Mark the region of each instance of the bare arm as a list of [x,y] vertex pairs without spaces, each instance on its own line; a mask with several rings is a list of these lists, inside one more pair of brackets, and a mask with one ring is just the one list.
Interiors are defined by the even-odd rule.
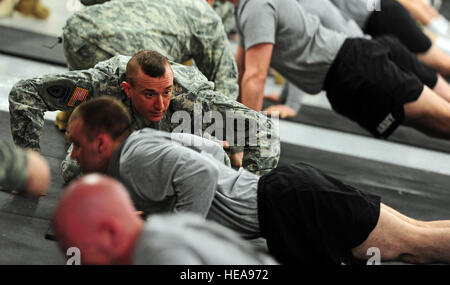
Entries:
[[[243,47],[239,45],[236,52],[235,56],[236,64],[237,62],[238,74],[238,83],[241,87],[242,77],[245,71],[245,51]],[[239,88],[239,96],[237,101],[239,102],[243,102],[241,100],[241,88]]]
[[245,70],[242,76],[241,86],[241,95],[242,103],[253,110],[261,111],[264,94],[264,88],[273,49],[273,44],[264,43],[256,45],[248,49],[245,53]]

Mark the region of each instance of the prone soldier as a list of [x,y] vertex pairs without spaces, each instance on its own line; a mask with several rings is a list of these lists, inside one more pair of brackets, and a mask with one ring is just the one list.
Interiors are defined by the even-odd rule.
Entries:
[[[275,122],[259,112],[254,111],[214,90],[213,86],[197,68],[173,63],[161,64],[168,60],[159,53],[151,51],[143,51],[136,54],[131,62],[129,56],[116,56],[100,63],[90,69],[41,76],[16,83],[9,94],[9,102],[11,130],[14,142],[21,147],[39,150],[39,140],[44,121],[44,111],[72,110],[78,105],[90,99],[103,95],[119,98],[129,109],[132,115],[134,129],[140,129],[146,127],[172,132],[188,132],[208,138],[215,137],[222,142],[227,137],[230,153],[234,155],[243,153],[242,162],[237,162],[234,166],[242,166],[252,172],[260,175],[267,173],[277,165],[280,153],[279,135]],[[153,66],[155,61],[165,67],[169,66],[172,81],[168,80],[161,91],[156,91],[160,86],[154,83],[161,78],[161,74],[153,76],[144,73],[148,65]],[[74,161],[65,160],[63,164],[63,176],[66,182],[78,175],[79,171]],[[239,144],[234,141],[244,135],[246,139]],[[134,84],[130,83],[132,76]],[[227,120],[231,116],[233,120]]]

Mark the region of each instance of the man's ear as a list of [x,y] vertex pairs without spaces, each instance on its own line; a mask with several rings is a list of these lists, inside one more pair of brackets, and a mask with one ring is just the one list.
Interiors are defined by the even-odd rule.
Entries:
[[127,96],[128,97],[130,97],[130,94],[131,84],[125,81],[123,81],[122,84],[123,89]]
[[99,153],[105,153],[109,152],[113,144],[112,138],[107,134],[105,133],[100,133],[97,138],[97,149]]
[[116,223],[115,224],[112,220],[108,220],[106,221],[102,221],[102,222],[98,224],[97,232],[98,240],[98,246],[101,247],[102,251],[108,252],[109,256],[114,255],[113,252],[116,247],[119,237],[118,238],[119,232],[119,230]]

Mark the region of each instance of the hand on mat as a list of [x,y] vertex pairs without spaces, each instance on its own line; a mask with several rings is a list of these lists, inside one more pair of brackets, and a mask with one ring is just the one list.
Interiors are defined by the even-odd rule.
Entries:
[[281,105],[273,105],[263,110],[263,114],[264,113],[268,115],[277,115],[282,119],[290,118],[295,117],[297,113],[292,109],[286,105],[285,105],[279,104]]
[[274,102],[279,103],[281,102],[280,98],[280,94],[277,92],[271,92],[273,93],[269,93],[264,95],[264,99],[266,99]]
[[238,168],[242,167],[242,162],[244,153],[243,152],[239,152],[232,154],[229,152],[230,147],[228,142],[227,141],[223,141],[222,143],[223,147],[227,152],[228,156],[229,156],[230,160],[232,166]]

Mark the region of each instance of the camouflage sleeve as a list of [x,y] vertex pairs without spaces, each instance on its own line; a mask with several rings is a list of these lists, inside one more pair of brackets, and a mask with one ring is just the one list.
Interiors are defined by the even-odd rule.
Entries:
[[277,166],[280,154],[280,142],[277,121],[268,118],[263,114],[250,109],[243,105],[213,90],[211,85],[197,69],[173,64],[172,66],[176,80],[175,92],[171,102],[172,109],[177,111],[172,114],[172,123],[179,124],[172,132],[185,132],[205,137],[205,133],[212,135],[220,141],[226,140],[230,145],[230,152],[234,153],[244,150],[243,167],[250,171],[259,175],[265,174]]
[[82,172],[80,167],[76,160],[75,160],[71,158],[71,154],[73,149],[73,144],[71,144],[68,149],[66,155],[65,159],[61,162],[61,173],[65,183],[69,183],[71,181],[82,175]]
[[213,3],[213,7],[214,11],[218,14],[221,19],[224,26],[225,31],[227,35],[232,34],[230,33],[236,32],[236,22],[234,12],[235,11],[234,4],[230,3],[231,2],[214,1]]
[[26,151],[12,146],[0,140],[0,186],[6,189],[11,190],[16,190],[21,189],[24,185],[27,178],[28,171],[27,173],[28,160]]
[[85,101],[96,96],[100,93],[110,95],[121,94],[117,82],[117,77],[113,77],[114,72],[113,68],[109,69],[99,64],[99,66],[92,69],[80,71],[74,71],[58,74],[47,75],[20,81],[14,85],[9,95],[9,105],[11,129],[12,134],[15,144],[24,148],[30,148],[39,152],[39,143],[41,131],[44,123],[44,111],[70,110]]
[[[209,80],[215,82],[215,89],[229,98],[235,100],[238,96],[238,77],[237,66],[226,34],[221,20],[211,7],[210,8],[204,0],[206,8],[198,10],[199,15],[191,15],[196,18],[193,19],[194,23],[198,23],[198,19],[202,19],[202,24],[195,24],[196,31],[192,32],[196,40],[190,42],[193,46],[191,50],[196,51],[193,57],[198,68]],[[202,13],[209,15],[209,17],[205,17]]]

